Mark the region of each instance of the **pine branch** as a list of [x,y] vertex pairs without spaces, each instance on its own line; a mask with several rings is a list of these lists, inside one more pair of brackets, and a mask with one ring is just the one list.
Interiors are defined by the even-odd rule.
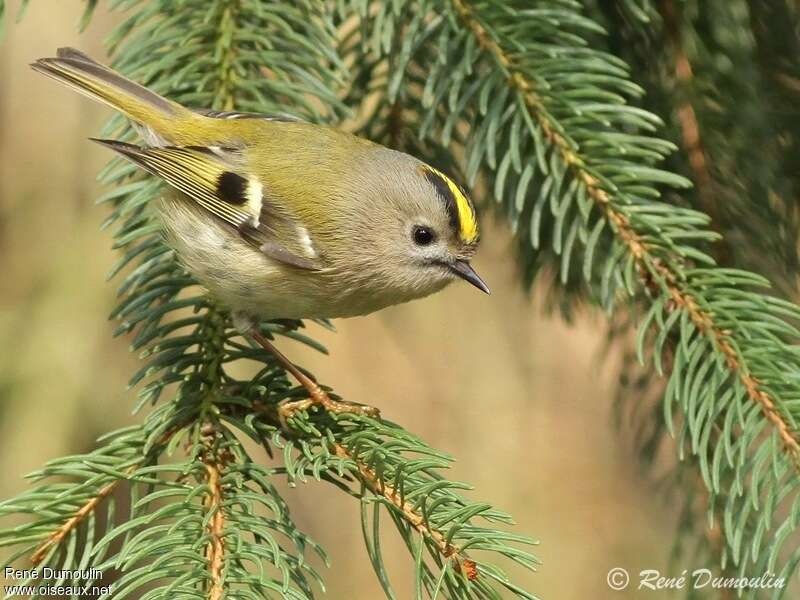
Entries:
[[[708,161],[701,138],[700,127],[695,109],[692,102],[686,99],[677,106],[678,120],[680,125],[684,151],[686,152],[693,174],[692,178],[700,201],[700,209],[711,217],[712,225],[716,224],[715,230],[719,232],[719,217],[714,196],[713,181],[709,169]],[[691,87],[694,76],[692,66],[684,48],[680,26],[680,21],[674,0],[660,0],[659,9],[664,25],[665,30],[671,44],[674,61],[675,77],[686,93]],[[721,240],[720,245],[727,241]]]
[[[576,151],[577,144],[565,136],[562,125],[554,121],[543,100],[536,92],[531,78],[513,65],[510,57],[484,26],[467,3],[461,0],[453,0],[454,11],[472,33],[478,47],[487,53],[505,75],[507,85],[517,93],[545,143],[553,147],[563,166],[587,195],[602,211],[613,227],[614,234],[627,248],[644,287],[652,288],[654,280],[662,287],[676,307],[683,310],[702,335],[713,338],[725,358],[727,367],[737,374],[753,400],[761,405],[765,415],[776,427],[784,444],[791,453],[796,453],[800,448],[784,418],[778,413],[772,399],[740,363],[741,358],[729,338],[731,334],[716,324],[709,311],[703,309],[700,304],[711,305],[702,294],[693,295],[686,289],[684,276],[680,263],[682,257],[678,256],[679,266],[673,266],[661,258],[668,257],[674,260],[674,256],[662,254],[665,247],[674,250],[674,243],[667,238],[657,239],[663,246],[647,243],[633,225],[628,211],[612,202],[616,198],[607,190],[617,188],[611,181],[594,174],[586,159]],[[640,170],[643,178],[649,175],[657,181],[662,179],[675,185],[685,186],[686,182],[670,174],[653,170]],[[588,23],[580,22],[578,17],[565,12],[559,16],[563,18],[573,18],[577,26],[586,27]],[[712,264],[710,259],[699,252],[694,252],[694,259]],[[701,231],[696,231],[697,236],[709,240],[714,237]],[[636,114],[642,119],[641,126],[646,123],[647,116]],[[539,165],[546,174],[547,168]],[[622,201],[631,201],[623,196]]]
[[209,600],[218,600],[223,597],[225,590],[222,569],[223,570],[225,546],[224,542],[225,526],[225,519],[223,509],[224,496],[221,480],[224,475],[224,459],[210,450],[204,460],[206,467],[208,485],[210,492],[206,498],[207,511],[211,514],[207,527],[209,540],[206,549],[206,557],[209,567],[211,584],[208,596]]
[[[612,47],[632,64],[634,77],[647,89],[646,107],[671,118],[672,138],[681,140],[680,106],[687,102],[692,105],[700,128],[704,133],[703,143],[714,191],[713,208],[714,227],[728,239],[709,250],[722,266],[745,268],[767,276],[775,286],[775,293],[788,298],[794,295],[798,265],[798,213],[796,204],[797,182],[791,164],[796,161],[792,114],[797,112],[792,105],[774,100],[782,95],[766,64],[780,64],[784,74],[793,72],[788,64],[761,44],[753,45],[753,36],[758,37],[760,14],[767,11],[771,22],[786,23],[791,30],[793,20],[789,10],[773,19],[770,12],[783,2],[779,0],[768,9],[761,2],[750,5],[742,0],[722,2],[713,1],[701,4],[682,2],[672,16],[666,14],[663,19],[654,10],[650,24],[632,23],[618,16],[613,3],[604,4],[607,26],[612,33]],[[689,176],[696,185],[696,193],[688,192],[680,199],[705,211],[709,203],[701,197],[702,182],[682,154],[669,159],[668,167]],[[660,51],[665,44],[674,47],[675,30],[679,31],[684,55],[693,67],[693,77],[682,81],[671,73],[675,66],[671,55]],[[769,33],[778,45],[791,38],[785,31]],[[730,36],[723,32],[750,30],[752,21],[752,32]],[[787,48],[785,54],[791,56],[791,49]]]
[[[338,123],[354,108],[362,109],[356,126],[364,135],[408,149],[440,166],[459,165],[465,182],[479,191],[486,185],[515,229],[527,282],[542,268],[554,267],[562,292],[586,294],[610,312],[645,309],[639,319],[636,355],[668,378],[661,403],[667,427],[694,456],[731,557],[742,575],[750,565],[791,575],[800,556],[793,545],[800,445],[797,431],[800,364],[796,343],[799,307],[758,291],[768,282],[750,271],[718,267],[711,253],[717,236],[705,214],[659,201],[662,191],[689,196],[688,180],[658,166],[675,146],[652,135],[661,120],[628,102],[642,93],[623,61],[603,50],[606,32],[573,1],[414,0],[400,4],[340,0],[335,19],[328,5],[306,2],[296,5],[250,0],[188,1],[178,6],[122,0],[133,13],[110,39],[123,72],[188,105],[261,111],[294,109],[298,116],[317,122]],[[6,533],[9,544],[22,546],[24,552],[47,547],[45,560],[73,561],[77,530],[91,526],[101,499],[112,502],[111,481],[128,481],[136,497],[125,525],[112,527],[80,561],[123,569],[120,584],[127,594],[139,589],[146,568],[157,593],[279,593],[299,598],[311,597],[311,580],[319,580],[302,555],[313,543],[295,527],[269,478],[324,480],[360,499],[367,552],[388,598],[394,596],[380,551],[379,507],[385,508],[414,558],[419,589],[453,598],[497,597],[501,588],[529,598],[496,567],[471,555],[484,550],[532,569],[534,558],[516,546],[527,541],[473,519],[506,522],[508,517],[456,493],[463,485],[442,478],[448,460],[397,426],[368,419],[302,414],[286,432],[275,418],[277,403],[302,396],[272,357],[242,341],[231,329],[226,311],[200,293],[160,239],[148,205],[159,187],[118,163],[106,172],[106,180],[119,186],[105,196],[124,256],[115,271],[125,273],[115,314],[149,362],[132,380],[143,384],[139,405],[158,404],[124,452],[108,449],[86,469],[78,459],[65,459],[66,474],[81,481],[76,486],[42,487],[0,509],[3,514],[49,510],[27,530]],[[741,236],[750,224],[732,225],[714,196],[735,186],[715,179],[729,160],[704,134],[702,149],[697,134],[707,117],[697,105],[683,104],[683,135],[703,201],[720,209],[719,230]],[[232,433],[242,431],[267,449],[282,448],[284,465],[270,469],[256,465]],[[688,93],[698,78],[676,32],[687,25],[667,10],[680,80]],[[624,0],[618,8],[632,19],[651,28],[658,14],[647,0]],[[264,323],[265,336],[288,336],[319,347],[294,321]],[[187,459],[170,464],[129,462],[176,449],[183,438]],[[795,232],[767,245],[770,256],[796,258]],[[250,380],[231,377],[227,364],[246,358],[262,369]],[[124,533],[122,551],[104,562],[96,560]],[[753,203],[753,215],[794,214],[787,208],[761,210]],[[253,511],[265,504],[275,517],[268,523]],[[761,38],[760,51],[774,57],[776,49]],[[733,262],[741,257],[736,236],[731,238]],[[253,577],[253,569],[272,569],[269,577]],[[285,549],[275,535],[291,541]],[[167,448],[159,444],[172,431]]]
[[[390,75],[377,80],[386,107],[401,99],[417,125],[417,141],[433,140],[445,146],[456,142],[467,180],[474,186],[480,174],[517,230],[524,265],[533,266],[547,251],[556,255],[561,284],[576,286],[575,270],[581,272],[589,292],[609,311],[618,310],[624,297],[636,297],[650,305],[640,321],[637,354],[642,361],[649,346],[654,368],[661,374],[666,339],[676,335],[675,353],[663,403],[669,430],[674,432],[673,409],[681,412],[679,437],[696,457],[713,503],[721,499],[726,543],[741,574],[751,561],[763,570],[783,564],[782,577],[793,571],[798,555],[786,540],[796,526],[790,517],[776,524],[773,518],[779,505],[789,510],[797,495],[798,442],[795,403],[800,365],[796,346],[798,306],[755,291],[769,282],[748,271],[718,268],[705,248],[719,236],[707,229],[707,215],[659,202],[660,188],[685,189],[689,181],[656,166],[675,146],[647,134],[661,124],[656,116],[627,104],[626,97],[640,95],[641,89],[629,80],[626,65],[615,57],[591,47],[589,42],[605,34],[598,24],[582,15],[577,2],[495,2],[455,0],[419,2],[382,10],[362,44],[376,66],[384,62]],[[355,2],[351,9],[363,19],[371,16]],[[778,542],[767,541],[766,530],[779,534]],[[404,30],[397,45],[390,43],[396,30]],[[770,473],[761,469],[767,461],[774,467]]]
[[[491,562],[499,557],[532,569],[536,559],[520,548],[532,541],[504,530],[511,518],[486,504],[469,502],[456,492],[468,487],[442,476],[450,460],[404,430],[387,422],[313,412],[297,414],[287,431],[276,415],[279,403],[304,397],[272,355],[242,339],[232,327],[227,312],[202,292],[161,238],[159,225],[151,207],[162,188],[123,162],[115,161],[101,174],[104,182],[115,187],[100,199],[112,209],[103,226],[116,226],[114,247],[123,253],[111,275],[121,275],[120,300],[112,315],[120,322],[117,334],[133,333],[131,346],[147,361],[130,383],[140,387],[138,409],[153,407],[141,426],[112,433],[93,454],[56,460],[38,475],[34,489],[0,506],[0,518],[28,514],[32,521],[21,527],[0,530],[0,544],[18,548],[9,563],[27,556],[64,569],[76,564],[118,574],[113,597],[257,597],[312,598],[322,579],[305,556],[310,548],[327,564],[327,555],[292,522],[287,505],[274,486],[276,478],[326,481],[361,501],[362,515],[373,512],[365,527],[368,553],[387,596],[395,598],[381,556],[380,511],[388,513],[413,557],[418,589],[438,598],[500,598],[500,590],[509,590],[517,597],[532,598]],[[312,122],[336,123],[349,112],[340,98],[346,70],[336,50],[336,32],[322,2],[287,3],[252,0],[189,0],[179,3],[121,0],[115,5],[130,12],[109,39],[117,70],[188,106],[267,112],[292,112]],[[287,336],[324,351],[324,347],[302,332],[303,322],[282,320],[261,324],[266,337]],[[280,449],[282,464],[263,467],[249,455],[236,433],[250,437],[269,453]],[[227,367],[244,360],[259,366],[253,377],[235,378]],[[118,117],[107,126],[105,134],[128,139],[134,134]],[[128,493],[130,506],[115,518],[116,494]],[[67,478],[63,484],[45,480],[52,476]],[[87,4],[86,21],[97,3]]]
[[[667,296],[667,313],[683,313],[681,332],[684,338],[693,338],[693,333],[685,331],[686,316],[705,339],[711,338],[713,352],[724,357],[724,362],[714,358],[717,365],[723,364],[738,380],[751,400],[757,403],[764,416],[774,427],[793,470],[797,469],[799,445],[796,438],[796,427],[792,417],[777,408],[774,394],[753,372],[755,364],[751,366],[743,353],[748,337],[752,345],[754,341],[752,333],[742,329],[742,322],[736,323],[738,327],[729,329],[720,323],[710,308],[713,304],[710,294],[694,287],[690,277],[679,261],[663,259],[659,254],[674,244],[669,239],[657,239],[648,244],[639,233],[621,204],[617,205],[614,201],[631,202],[612,180],[603,181],[588,170],[589,160],[574,150],[576,144],[570,142],[560,131],[565,131],[567,127],[554,124],[542,100],[533,90],[533,85],[520,70],[513,68],[511,60],[489,35],[469,7],[460,0],[454,0],[454,6],[461,19],[470,27],[482,48],[491,54],[498,65],[506,70],[509,84],[521,92],[531,116],[538,124],[547,142],[555,147],[565,165],[585,188],[587,194],[602,210],[613,225],[613,232],[627,248],[635,263],[643,285],[652,289],[652,278]],[[765,378],[772,386],[779,385],[781,376],[773,371]],[[767,308],[771,302],[768,298],[749,298],[755,305],[762,304]],[[664,308],[663,297],[656,300],[654,312],[661,312]],[[796,392],[792,384],[783,390],[790,398]],[[786,324],[782,331],[792,334],[796,332]],[[716,288],[716,292],[730,293],[735,290]],[[753,280],[742,273],[742,284]],[[789,356],[796,354],[789,346],[784,346]],[[706,257],[698,253],[693,258],[707,261]],[[701,275],[714,275],[708,270],[701,270]],[[775,358],[784,359],[787,355],[780,353]],[[791,307],[792,314],[796,316],[796,307]],[[669,326],[663,326],[662,333],[669,330]],[[767,341],[771,344],[775,341],[769,336]],[[702,378],[695,380],[702,385]],[[708,281],[697,281],[706,285]],[[702,237],[709,237],[698,231]],[[733,542],[733,534],[728,538]]]
[[[633,64],[633,76],[647,89],[646,106],[673,119],[671,137],[683,141],[688,160],[675,157],[668,165],[695,181],[696,194],[687,193],[680,199],[711,213],[715,231],[723,233],[726,239],[708,250],[722,266],[744,266],[771,277],[777,295],[793,298],[796,284],[797,246],[796,209],[792,200],[792,178],[781,165],[791,161],[793,135],[784,121],[792,110],[775,110],[771,103],[772,93],[756,67],[751,35],[747,30],[748,8],[744,1],[693,3],[659,3],[661,14],[652,9],[647,24],[628,17],[616,3],[602,3],[602,10],[594,12],[611,33],[609,47]],[[724,528],[725,499],[713,496],[702,507],[692,499],[702,494],[686,492],[699,480],[705,485],[702,463],[712,462],[712,455],[702,461],[692,460],[678,466],[659,483],[659,496],[666,497],[668,505],[684,504],[676,552],[689,547],[696,540]],[[642,413],[634,418],[634,428],[649,432],[636,444],[637,456],[645,459],[644,469],[650,469],[649,458],[669,433],[665,427],[654,426],[653,414]],[[622,374],[624,383],[617,405],[638,405],[655,374],[649,371],[632,378],[632,362],[626,362]],[[698,171],[691,161],[691,144],[687,142],[686,107],[691,107],[698,129],[704,133],[702,153],[707,157],[708,174]],[[735,575],[727,546],[710,541],[706,548],[696,548],[697,554],[690,564],[717,563],[730,575]],[[784,4],[779,0],[775,4],[750,3],[750,19],[758,23],[761,10],[769,12]],[[779,47],[794,36],[770,29],[771,46]],[[673,353],[679,336],[668,334],[661,353]],[[760,537],[754,526],[741,528],[736,535],[741,539]],[[774,53],[769,60],[759,59],[764,65],[781,65],[780,70],[791,68]],[[713,452],[720,438],[713,428],[705,446]],[[785,14],[768,21],[792,27],[792,19]],[[718,486],[723,490],[739,484],[724,476]],[[664,375],[671,377],[670,360],[665,360]],[[665,384],[657,385],[663,395]],[[727,65],[735,65],[735,75]],[[711,178],[704,187],[705,176]]]
[[[723,265],[745,265],[771,277],[777,288],[773,293],[793,297],[796,284],[797,243],[796,212],[792,179],[784,167],[792,161],[794,136],[787,124],[793,109],[774,110],[772,85],[758,73],[750,34],[729,36],[722,31],[739,31],[747,24],[749,3],[751,21],[758,23],[765,13],[780,9],[781,1],[775,3],[713,2],[701,4],[682,3],[674,15],[665,14],[662,27],[656,14],[651,25],[639,27],[612,19],[607,25],[618,39],[615,47],[633,62],[635,75],[647,84],[648,104],[663,112],[683,102],[692,102],[700,127],[704,128],[715,192],[715,228],[723,232],[728,240],[725,246],[710,249]],[[686,59],[696,65],[696,76],[681,83],[659,73],[668,73],[672,66],[657,53],[670,36],[674,41],[677,28],[682,34]],[[718,523],[725,520],[725,501],[712,496],[709,509],[694,508],[694,528],[684,522],[682,536],[696,536],[699,529],[705,530],[712,514]],[[766,71],[779,64],[782,71],[791,72],[790,60],[782,62],[775,53],[766,61],[759,50],[758,59]],[[793,40],[793,35],[770,28],[770,46],[775,48]],[[759,539],[761,535],[753,523],[735,532],[739,539]],[[728,548],[724,545],[717,550],[717,560],[725,570],[731,570]],[[793,20],[787,12],[777,19],[773,13],[768,22],[791,28]],[[632,388],[627,403],[640,402],[640,389]],[[720,488],[738,487],[737,481],[723,478]],[[717,437],[712,430],[707,447],[712,450],[717,446]],[[686,167],[685,172],[701,187],[699,178]],[[667,336],[665,348],[675,345],[675,336]],[[707,203],[688,196],[689,201],[702,207]],[[681,486],[674,495],[679,500],[685,495]],[[673,161],[673,168],[684,168],[680,161]],[[734,77],[726,64],[736,65]],[[753,31],[758,38],[759,28],[754,24]]]
[[56,547],[62,543],[65,537],[73,531],[91,514],[96,510],[101,502],[115,490],[118,485],[122,480],[117,479],[108,483],[104,486],[93,496],[72,516],[52,533],[35,551],[31,556],[31,562],[34,566],[40,564],[51,548]]

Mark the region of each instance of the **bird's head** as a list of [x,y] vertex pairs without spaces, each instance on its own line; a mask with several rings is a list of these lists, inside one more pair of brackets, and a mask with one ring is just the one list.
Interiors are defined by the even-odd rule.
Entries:
[[479,231],[474,205],[464,190],[445,174],[403,153],[382,149],[382,160],[376,161],[378,169],[364,184],[371,187],[371,199],[360,202],[360,221],[363,228],[364,252],[370,252],[365,273],[375,277],[373,285],[385,287],[400,295],[401,301],[424,296],[439,290],[449,283],[461,279],[488,294],[489,289],[470,264],[479,244]]

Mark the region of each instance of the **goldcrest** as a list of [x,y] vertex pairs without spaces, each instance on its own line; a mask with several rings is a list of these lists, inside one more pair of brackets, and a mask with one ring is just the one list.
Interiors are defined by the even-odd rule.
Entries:
[[129,80],[77,50],[64,47],[55,58],[42,58],[31,65],[34,69],[118,110],[133,122],[143,138],[142,146],[111,140],[95,140],[160,178],[175,190],[157,203],[168,240],[189,271],[239,319],[250,323],[273,318],[329,318],[361,315],[434,293],[459,277],[487,293],[488,288],[468,263],[477,250],[479,235],[474,206],[462,189],[441,172],[415,158],[336,129],[287,118],[249,113],[188,109]]

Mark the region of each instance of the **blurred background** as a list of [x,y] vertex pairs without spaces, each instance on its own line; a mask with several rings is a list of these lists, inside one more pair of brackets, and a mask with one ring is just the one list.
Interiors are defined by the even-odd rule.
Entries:
[[[605,357],[607,324],[602,314],[579,312],[570,325],[544,309],[543,291],[523,292],[515,269],[509,231],[486,218],[483,247],[475,264],[494,292],[489,298],[462,284],[434,297],[366,317],[336,322],[338,334],[312,326],[312,333],[328,347],[331,356],[320,355],[288,340],[281,349],[347,398],[379,406],[384,414],[458,459],[452,476],[475,485],[471,498],[488,501],[514,515],[520,531],[541,540],[536,552],[544,564],[537,574],[517,573],[520,584],[547,599],[644,597],[635,591],[611,592],[605,582],[609,568],[654,569],[678,575],[682,569],[714,565],[668,564],[678,518],[642,475],[611,422],[617,358]],[[111,112],[34,73],[27,64],[68,44],[104,60],[102,41],[121,16],[98,12],[85,34],[76,33],[83,2],[66,1],[34,1],[21,24],[7,24],[0,55],[0,299],[0,500],[25,490],[24,475],[57,456],[91,450],[96,436],[138,420],[131,413],[136,391],[126,391],[126,381],[140,362],[128,350],[125,338],[112,339],[113,324],[106,319],[114,303],[115,286],[104,278],[115,259],[108,234],[97,229],[107,210],[92,203],[101,191],[94,178],[110,156],[86,138],[96,134]],[[357,503],[329,486],[312,483],[286,493],[299,526],[331,552],[333,565],[325,575],[331,600],[370,600],[383,597],[363,548]],[[412,597],[411,567],[397,537],[387,543],[387,557],[400,598]],[[18,3],[10,2],[9,13],[15,15]]]

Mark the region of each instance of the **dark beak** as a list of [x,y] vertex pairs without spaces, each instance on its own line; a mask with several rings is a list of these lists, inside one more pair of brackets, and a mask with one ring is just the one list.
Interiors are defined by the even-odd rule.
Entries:
[[490,294],[490,290],[468,262],[463,260],[456,260],[455,262],[450,264],[449,266],[452,272],[458,276],[487,294]]

